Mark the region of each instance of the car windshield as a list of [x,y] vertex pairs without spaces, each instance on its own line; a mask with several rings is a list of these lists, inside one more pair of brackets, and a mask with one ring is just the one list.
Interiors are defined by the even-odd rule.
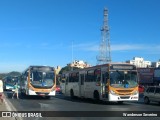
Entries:
[[118,71],[111,71],[110,74],[110,84],[112,87],[121,88],[130,88],[135,87],[139,84],[137,84],[138,80],[137,76],[137,72],[133,71],[120,71],[116,70]]
[[35,87],[40,87],[45,88],[52,87],[54,83],[54,73],[53,72],[49,72],[48,70],[48,72],[34,71],[31,73],[31,77],[30,81],[31,79],[31,84]]

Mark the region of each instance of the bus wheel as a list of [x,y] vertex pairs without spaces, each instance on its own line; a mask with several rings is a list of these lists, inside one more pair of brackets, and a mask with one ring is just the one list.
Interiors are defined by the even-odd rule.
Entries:
[[21,89],[20,92],[21,96],[25,96],[25,94]]
[[118,101],[118,104],[123,104],[123,101]]
[[23,97],[27,97],[25,90],[20,89],[22,90],[20,90],[20,95]]
[[95,91],[94,94],[94,99],[95,101],[99,101],[99,95],[98,91]]
[[147,104],[151,103],[150,102],[149,98],[147,97],[144,98],[144,103]]
[[73,100],[74,96],[74,93],[72,89],[70,91],[70,96]]

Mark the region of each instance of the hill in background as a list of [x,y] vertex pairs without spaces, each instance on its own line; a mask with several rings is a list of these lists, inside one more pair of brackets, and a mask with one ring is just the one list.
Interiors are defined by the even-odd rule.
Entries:
[[20,76],[21,74],[22,73],[15,71],[11,71],[13,72],[5,73],[0,73],[0,79],[4,78],[6,76]]

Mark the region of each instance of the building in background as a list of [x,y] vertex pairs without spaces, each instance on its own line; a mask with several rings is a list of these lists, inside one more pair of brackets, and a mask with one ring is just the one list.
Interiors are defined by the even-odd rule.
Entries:
[[92,66],[87,63],[81,60],[76,60],[71,63],[69,64],[66,64],[71,67],[84,68],[90,67]]
[[153,85],[154,81],[153,79],[154,73],[154,68],[137,68],[139,77],[139,84],[142,85]]
[[128,63],[133,64],[137,66],[137,68],[139,75],[139,84],[142,85],[146,86],[147,84],[147,86],[150,85],[159,85],[160,87],[160,60],[157,62],[146,61],[141,57],[134,57],[133,60],[125,61]]
[[156,68],[154,70],[154,78],[153,76],[154,81],[154,85],[159,85],[160,87],[160,67]]
[[128,63],[136,65],[138,68],[142,68],[151,67],[151,61],[145,61],[144,58],[140,57],[134,57],[133,60],[129,60],[125,62]]
[[156,67],[154,68],[160,67],[160,60],[157,62],[152,62],[152,67]]

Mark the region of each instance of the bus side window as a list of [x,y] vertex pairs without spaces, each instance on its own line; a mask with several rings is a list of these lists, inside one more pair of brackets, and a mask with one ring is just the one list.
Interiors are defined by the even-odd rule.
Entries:
[[67,76],[67,81],[65,82],[69,83],[67,82],[72,82],[72,77],[70,73],[69,75],[69,79]]
[[80,75],[81,79],[81,85],[84,85],[84,75],[82,75],[84,74]]
[[77,73],[76,76],[76,82],[79,82],[79,73]]
[[109,74],[110,73],[106,72],[106,78],[109,79]]
[[95,80],[97,86],[100,86],[101,84],[101,70],[100,69],[96,69],[94,72]]
[[106,78],[105,79],[107,87],[108,86],[109,74],[110,73],[106,72]]
[[33,73],[30,73],[30,81],[33,81],[32,77]]
[[105,73],[103,73],[103,77],[102,81],[105,85],[106,84],[108,83],[109,75],[107,72]]
[[86,83],[88,78],[87,77],[87,72],[85,75],[85,81]]
[[60,76],[60,81],[61,83],[65,83],[66,78],[64,77],[66,76],[62,76],[61,78]]
[[100,85],[101,77],[101,70],[100,69],[96,69],[94,72],[95,78],[95,82],[99,83]]
[[67,76],[66,79],[66,85],[68,85],[69,78]]
[[101,79],[100,75],[97,75],[96,78],[96,82],[100,82],[101,80]]
[[66,78],[65,79],[65,74],[62,74],[62,77],[60,77],[60,80],[63,84],[65,82]]

